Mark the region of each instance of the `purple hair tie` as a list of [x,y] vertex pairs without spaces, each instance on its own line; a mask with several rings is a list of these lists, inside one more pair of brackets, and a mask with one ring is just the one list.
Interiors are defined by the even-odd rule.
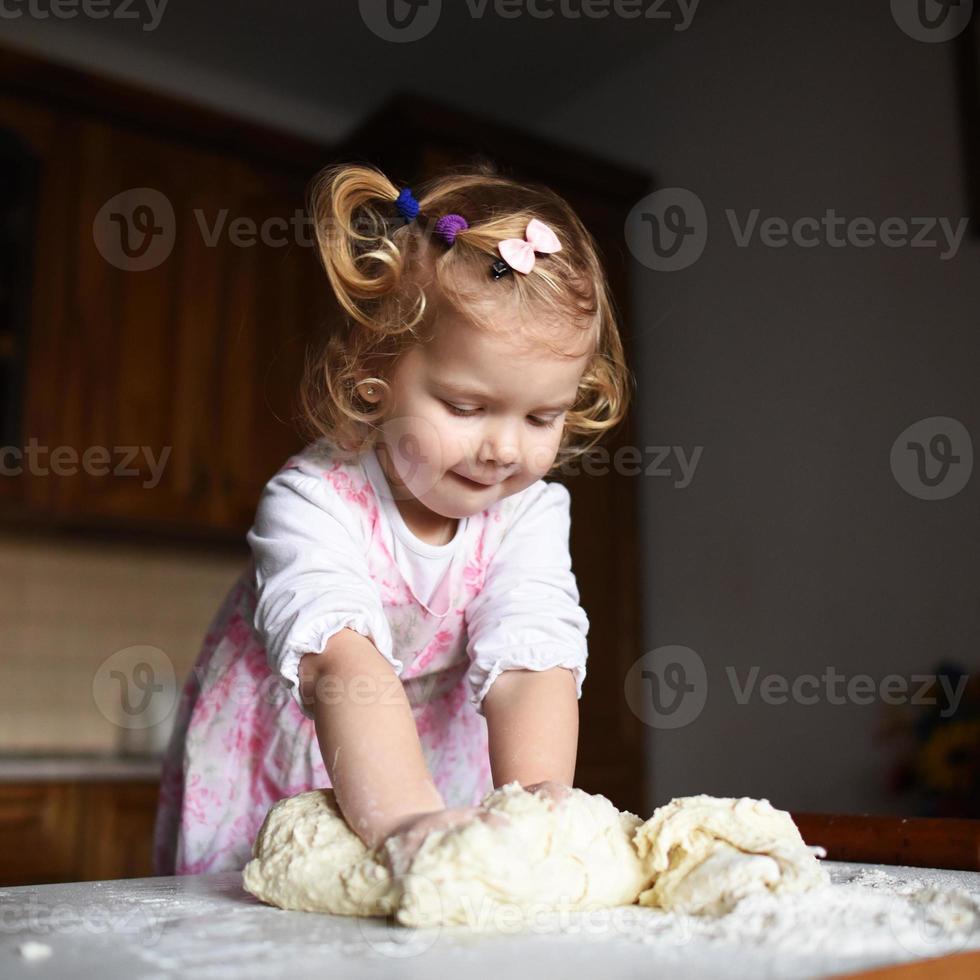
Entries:
[[438,219],[435,226],[435,233],[445,241],[447,245],[452,246],[459,231],[463,230],[469,227],[467,220],[459,214],[447,214]]

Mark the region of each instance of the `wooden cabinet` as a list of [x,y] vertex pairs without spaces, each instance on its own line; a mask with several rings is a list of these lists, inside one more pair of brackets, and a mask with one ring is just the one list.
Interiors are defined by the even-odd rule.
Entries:
[[0,885],[9,885],[70,880],[78,865],[80,840],[76,829],[79,825],[82,802],[79,787],[73,784],[13,784],[0,784],[0,833],[5,844],[0,851]]
[[[47,516],[69,523],[114,521],[117,525],[241,532],[250,525],[261,486],[302,443],[291,424],[304,347],[324,315],[327,296],[314,250],[267,233],[303,208],[304,182],[235,160],[93,119],[71,127],[72,210],[57,223],[64,234],[59,310],[39,308],[30,363],[31,398],[25,429],[47,451],[39,458],[48,470],[59,466],[53,452],[61,452],[60,472],[34,476],[24,501]],[[145,216],[149,233],[133,228],[137,215]],[[159,239],[141,252],[145,235]]]
[[58,782],[0,783],[0,835],[5,843],[0,853],[0,886],[152,876],[152,843],[158,793],[157,782]]
[[96,880],[152,876],[153,833],[159,792],[158,783],[116,782],[112,783],[93,783],[80,787],[83,800],[81,846],[76,853],[78,880]]
[[[270,149],[276,142],[253,132],[252,154],[239,143],[233,153],[192,127],[193,111],[179,123],[160,124],[169,102],[145,97],[146,116],[127,117],[121,88],[109,89],[117,104],[105,102],[103,85],[83,111],[65,105],[64,80],[44,96],[19,92],[9,52],[0,52],[0,128],[32,147],[41,165],[36,256],[32,281],[21,431],[13,446],[22,452],[22,473],[0,481],[0,517],[34,519],[36,525],[179,533],[191,537],[241,541],[253,518],[259,491],[286,459],[305,444],[296,427],[298,385],[307,344],[325,325],[331,300],[312,236],[302,222],[307,184],[316,171],[309,152],[276,160]],[[317,166],[326,162],[327,150],[316,153]]]
[[[303,346],[322,315],[323,278],[312,249],[277,242],[262,229],[302,208],[304,183],[214,154],[91,120],[77,128],[78,200],[68,284],[69,310],[62,406],[50,440],[76,447],[106,447],[113,464],[126,463],[129,473],[83,472],[57,480],[54,514],[75,520],[89,518],[239,532],[249,527],[261,486],[302,443],[290,425],[295,382],[302,369]],[[120,236],[138,238],[129,221],[106,229],[100,211],[123,189],[129,192],[119,205],[122,221],[142,208],[169,252],[156,265],[131,267]],[[93,233],[93,222],[103,222],[101,243]]]

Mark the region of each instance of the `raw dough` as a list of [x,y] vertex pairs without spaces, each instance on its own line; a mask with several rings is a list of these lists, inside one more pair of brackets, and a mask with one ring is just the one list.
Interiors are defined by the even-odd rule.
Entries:
[[508,922],[539,910],[583,909],[640,903],[696,913],[722,914],[743,896],[759,889],[803,890],[828,880],[787,813],[773,809],[767,801],[718,799],[707,796],[679,798],[658,809],[646,823],[632,813],[619,811],[607,798],[575,789],[557,806],[512,782],[489,793],[479,805],[507,818],[500,826],[478,821],[428,835],[404,875],[393,875],[380,846],[370,851],[345,823],[331,790],[314,790],[279,802],[269,809],[244,872],[244,887],[259,899],[282,908],[366,916],[393,915],[406,926],[458,924],[476,928],[499,928],[505,913]]
[[575,789],[558,807],[513,782],[488,793],[480,806],[508,818],[502,827],[479,821],[428,835],[404,876],[392,876],[378,847],[369,851],[343,820],[331,789],[307,792],[273,805],[260,831],[253,850],[254,857],[244,869],[244,887],[256,897],[283,908],[353,915],[395,915],[400,923],[413,926],[452,923],[491,929],[503,914],[558,908],[576,909],[632,904],[649,882],[630,839],[642,821],[635,815],[617,810],[607,798]]
[[704,795],[679,798],[656,810],[652,817],[637,830],[633,841],[653,884],[639,895],[639,904],[695,914],[724,914],[731,910],[742,897],[758,891],[786,892],[803,891],[829,883],[829,875],[803,840],[789,813],[773,808],[768,800],[721,798]]

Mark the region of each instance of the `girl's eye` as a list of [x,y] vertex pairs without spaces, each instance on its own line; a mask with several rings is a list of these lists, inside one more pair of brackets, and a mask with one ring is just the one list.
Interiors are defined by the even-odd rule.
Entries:
[[477,413],[478,409],[462,409],[447,402],[445,402],[447,409],[454,415],[465,417],[471,416]]
[[[451,414],[462,417],[470,417],[478,413],[480,409],[462,409],[448,402],[443,402],[447,409]],[[543,419],[529,415],[529,420],[534,427],[550,428],[554,427],[560,416],[550,419]]]

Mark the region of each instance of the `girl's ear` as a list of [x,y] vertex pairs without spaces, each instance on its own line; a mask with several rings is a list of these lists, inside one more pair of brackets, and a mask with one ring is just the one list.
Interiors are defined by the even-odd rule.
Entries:
[[384,396],[384,391],[387,387],[386,383],[380,379],[372,377],[368,377],[357,382],[355,386],[355,390],[360,397],[373,404],[379,403]]

